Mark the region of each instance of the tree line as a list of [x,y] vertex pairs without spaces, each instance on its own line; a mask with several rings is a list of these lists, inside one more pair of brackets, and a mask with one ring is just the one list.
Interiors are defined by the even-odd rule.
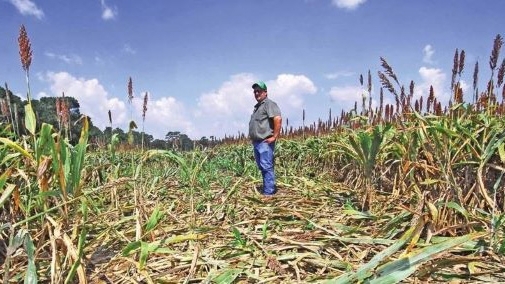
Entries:
[[[111,142],[114,137],[120,148],[129,149],[144,147],[150,149],[171,149],[181,151],[190,151],[198,147],[202,148],[214,146],[221,143],[212,136],[210,138],[204,137],[198,140],[192,140],[185,134],[178,131],[168,131],[163,139],[155,139],[152,135],[134,130],[126,132],[119,128],[106,127],[103,131],[94,125],[92,118],[89,118],[89,140],[91,147],[98,148],[104,147]],[[31,102],[37,118],[38,130],[43,122],[52,125],[56,132],[60,132],[65,137],[73,144],[78,142],[82,127],[80,120],[82,116],[78,100],[72,97],[63,95],[60,97],[43,97],[38,100],[32,99]],[[27,134],[24,124],[24,106],[26,101],[15,95],[10,91],[6,84],[5,88],[0,87],[0,125],[9,130],[10,135],[17,137]]]

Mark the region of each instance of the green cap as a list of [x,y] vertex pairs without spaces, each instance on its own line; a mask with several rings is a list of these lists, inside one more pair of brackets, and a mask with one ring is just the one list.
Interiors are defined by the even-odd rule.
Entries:
[[267,90],[267,88],[266,84],[262,81],[259,81],[255,83],[252,85],[252,89],[253,88],[257,87],[263,90]]

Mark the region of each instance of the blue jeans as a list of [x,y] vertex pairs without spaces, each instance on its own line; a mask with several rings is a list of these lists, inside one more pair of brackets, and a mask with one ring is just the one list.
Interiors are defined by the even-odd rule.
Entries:
[[275,184],[274,161],[274,156],[275,142],[269,144],[263,141],[255,142],[253,141],[254,154],[257,166],[261,172],[263,179],[263,194],[267,195],[271,195],[275,193]]

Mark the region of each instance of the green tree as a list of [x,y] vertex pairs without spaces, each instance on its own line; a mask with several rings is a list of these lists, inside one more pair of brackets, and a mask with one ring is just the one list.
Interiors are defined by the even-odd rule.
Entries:
[[[22,127],[21,120],[24,116],[24,104],[21,98],[13,94],[10,90],[6,93],[7,85],[5,89],[0,86],[0,98],[6,101],[9,105],[9,112],[11,112],[9,116],[9,121],[12,121],[13,129],[18,135],[24,134],[24,128]],[[9,94],[8,98],[6,94]]]
[[118,138],[121,144],[122,143],[127,143],[128,139],[128,135],[122,129],[117,127],[112,132],[113,134],[117,134]]
[[175,150],[180,148],[180,143],[179,139],[181,134],[179,131],[170,131],[165,135],[165,139],[167,143],[168,148],[173,149]]
[[192,140],[185,134],[181,134],[179,138],[180,143],[182,152],[183,151],[189,151],[193,150],[194,146],[194,144]]
[[152,148],[157,149],[168,149],[168,143],[164,140],[160,139],[156,139],[152,141],[150,145],[151,145]]
[[204,136],[198,141],[198,145],[202,147],[207,147],[211,144],[210,143],[209,139],[205,136]]
[[[38,127],[43,123],[51,124],[55,129],[63,131],[65,126],[62,123],[63,115],[68,115],[68,124],[69,129],[64,129],[69,132],[69,138],[72,143],[77,143],[82,127],[80,123],[75,123],[81,118],[80,107],[78,100],[72,97],[43,97],[38,100],[32,100],[32,106],[37,117]],[[65,104],[65,108],[60,110],[60,112],[68,112],[65,114],[63,113],[57,114],[57,100],[64,100]],[[89,124],[92,129],[93,126],[92,121],[89,117]]]
[[104,138],[106,141],[110,141],[112,136],[112,133],[113,131],[111,127],[106,127],[103,132]]
[[146,134],[144,132],[144,135],[140,132],[134,130],[130,132],[133,137],[135,147],[136,146],[141,146],[142,144],[142,139],[144,140],[143,143],[143,145],[149,147],[154,138],[153,137],[152,135]]
[[91,143],[97,146],[102,146],[107,144],[107,141],[111,141],[109,140],[105,140],[105,137],[104,132],[101,131],[98,127],[94,126],[91,126],[89,130],[89,139]]
[[185,151],[189,151],[193,150],[194,147],[193,142],[187,135],[182,133],[179,131],[170,131],[165,135],[165,139],[167,142],[169,150],[170,149]]

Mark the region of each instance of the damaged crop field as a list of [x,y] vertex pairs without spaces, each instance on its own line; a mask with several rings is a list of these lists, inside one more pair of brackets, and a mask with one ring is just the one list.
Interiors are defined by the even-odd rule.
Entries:
[[[29,87],[22,120],[25,134],[21,135],[9,114],[0,125],[0,278],[6,283],[236,283],[453,283],[505,282],[505,200],[503,175],[505,171],[505,91],[504,87],[505,61],[499,61],[503,38],[498,34],[493,44],[489,61],[491,78],[480,78],[477,64],[473,68],[474,88],[468,88],[472,99],[465,102],[460,77],[465,67],[464,51],[455,51],[453,71],[452,97],[449,103],[438,101],[433,91],[428,98],[414,98],[414,83],[403,86],[385,59],[381,58],[382,71],[377,72],[382,86],[377,106],[364,99],[352,110],[300,129],[284,129],[276,148],[277,195],[266,197],[257,192],[262,177],[256,168],[250,143],[244,138],[190,151],[121,147],[112,141],[103,147],[90,147],[88,116],[75,121],[81,126],[78,142],[70,144],[65,132],[39,120],[31,105]],[[27,79],[31,57],[29,38],[20,33],[20,52]],[[371,75],[369,71],[367,84],[361,76],[361,86],[371,89]],[[394,99],[395,104],[384,104],[384,96]],[[479,79],[487,86],[480,92],[477,87]],[[4,104],[10,105],[7,92]]]

